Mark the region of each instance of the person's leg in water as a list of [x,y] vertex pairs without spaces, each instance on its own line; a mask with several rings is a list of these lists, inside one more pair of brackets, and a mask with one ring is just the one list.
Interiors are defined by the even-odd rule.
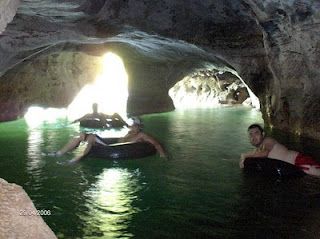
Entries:
[[[89,134],[81,133],[79,136],[72,139],[62,148],[56,152],[54,153],[48,154],[51,156],[59,156],[57,157],[64,155],[64,154],[73,150],[77,147],[78,147],[80,143],[86,141],[87,144],[84,150],[70,161],[70,163],[72,163],[77,161],[81,159],[88,154],[92,147],[92,146],[96,144],[96,142],[99,143],[99,140],[95,134]],[[100,143],[104,145],[103,141],[102,143],[101,141]]]
[[71,160],[70,159],[69,163],[73,163],[78,161],[88,154],[92,147],[92,146],[96,144],[96,135],[92,134],[88,134],[90,135],[87,135],[85,141],[86,139],[87,144],[85,148],[81,153],[76,156]]
[[72,139],[65,145],[59,150],[56,152],[55,152],[53,156],[61,156],[68,152],[72,151],[73,150],[77,147],[78,147],[81,142],[86,140],[87,136],[88,135],[84,133],[80,133],[80,135]]

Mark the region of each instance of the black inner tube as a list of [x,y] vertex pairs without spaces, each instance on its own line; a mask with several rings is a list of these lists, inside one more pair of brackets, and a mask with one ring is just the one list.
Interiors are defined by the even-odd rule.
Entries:
[[124,143],[118,143],[105,146],[98,144],[94,145],[90,151],[88,155],[91,156],[100,158],[111,159],[134,159],[146,157],[151,155],[155,155],[156,151],[155,147],[151,144],[147,142],[128,142]]
[[105,126],[106,125],[102,123],[99,119],[93,118],[92,119],[88,119],[82,120],[80,121],[80,125],[81,127],[92,128],[104,128]]
[[289,163],[275,159],[269,158],[260,158],[256,157],[258,158],[246,158],[244,162],[244,169],[245,173],[250,174],[258,174],[266,176],[287,177],[300,177],[306,174],[298,167]]
[[111,119],[107,119],[106,123],[104,124],[100,119],[96,118],[91,118],[93,119],[88,119],[82,120],[80,121],[80,125],[81,127],[92,128],[121,128],[125,126],[125,125],[121,120],[117,118]]

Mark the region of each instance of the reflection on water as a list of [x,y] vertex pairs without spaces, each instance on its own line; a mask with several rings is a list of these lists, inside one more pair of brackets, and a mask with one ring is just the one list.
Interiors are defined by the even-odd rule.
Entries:
[[[86,238],[94,237],[98,234],[107,238],[116,238],[120,236],[123,238],[131,238],[133,235],[127,231],[128,225],[132,217],[132,216],[139,210],[132,205],[133,201],[137,199],[135,195],[139,188],[136,178],[139,174],[139,171],[135,172],[136,176],[125,169],[116,168],[106,169],[97,177],[97,182],[87,191],[83,194],[89,198],[86,205],[90,212],[81,218],[87,222],[85,230]],[[94,232],[91,231],[94,227]]]
[[28,138],[27,157],[28,155],[27,168],[28,170],[33,171],[40,167],[41,164],[45,162],[39,157],[41,154],[41,145],[43,141],[42,132],[38,129],[31,129],[29,132]]
[[[160,140],[171,156],[169,161],[157,155],[141,159],[119,161],[87,158],[75,165],[65,164],[73,157],[73,153],[69,153],[59,158],[45,156],[43,153],[57,150],[81,130],[77,125],[71,125],[67,122],[46,123],[30,128],[22,120],[14,122],[0,124],[0,172],[3,179],[22,185],[38,209],[51,210],[51,215],[43,218],[59,238],[191,238],[226,238],[230,239],[247,238],[288,238],[292,239],[311,238],[320,238],[320,223],[317,219],[320,214],[320,186],[319,179],[307,177],[289,180],[270,178],[251,177],[243,175],[238,165],[240,153],[253,149],[247,139],[247,128],[249,124],[256,122],[262,123],[261,114],[257,111],[242,107],[205,110],[189,110],[143,116],[145,131]],[[105,135],[110,137],[126,132],[106,131]]]
[[61,130],[68,133],[76,130],[75,126],[73,125],[66,127],[68,124],[66,120],[60,120],[60,121],[56,119],[56,121],[52,122],[43,121],[39,121],[37,125],[33,125],[27,124],[28,135],[27,142],[27,170],[31,175],[37,171],[42,169],[41,168],[45,162],[42,157],[47,152],[53,152],[59,149],[55,148],[56,142],[60,137]]

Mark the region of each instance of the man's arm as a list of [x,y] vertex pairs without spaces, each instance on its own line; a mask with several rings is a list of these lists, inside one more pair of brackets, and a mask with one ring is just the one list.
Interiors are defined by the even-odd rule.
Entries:
[[128,127],[128,123],[117,113],[114,113],[112,116],[113,119],[116,120],[118,119],[122,124]]
[[261,147],[253,151],[241,154],[241,159],[239,164],[241,169],[242,168],[244,167],[244,160],[247,158],[254,158],[259,157],[263,158],[268,157],[269,154],[276,142],[273,138],[268,137],[263,140]]
[[164,149],[158,141],[152,137],[146,134],[141,132],[139,136],[139,138],[143,139],[143,140],[152,144],[156,149],[160,156],[161,157],[166,157],[166,154]]
[[258,148],[254,151],[243,154],[244,158],[253,157],[268,157],[269,154],[272,149],[276,143],[276,141],[272,138],[268,137],[264,139],[260,147]]
[[87,114],[71,122],[72,124],[78,122],[82,120],[89,119],[91,116],[91,114]]
[[241,154],[241,156],[239,164],[240,168],[244,168],[244,162],[246,158],[252,158],[259,157],[263,158],[268,156],[269,152],[265,150],[261,151],[254,150],[256,151],[253,151]]
[[260,157],[267,157],[269,153],[269,151],[265,150],[258,151],[260,150],[256,150],[254,151],[253,151],[241,154],[241,159],[249,158]]

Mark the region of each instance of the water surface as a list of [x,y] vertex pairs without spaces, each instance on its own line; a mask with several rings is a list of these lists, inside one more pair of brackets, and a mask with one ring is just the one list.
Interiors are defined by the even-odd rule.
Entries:
[[[244,175],[238,166],[240,153],[251,150],[246,134],[248,125],[257,122],[262,123],[261,114],[255,110],[242,107],[230,108],[189,110],[158,114],[147,115],[143,117],[146,131],[161,141],[169,153],[170,159],[165,159],[155,156],[134,160],[107,160],[88,158],[74,165],[65,164],[72,158],[73,152],[58,159],[46,156],[41,153],[56,150],[79,132],[79,128],[63,120],[53,123],[45,123],[32,129],[22,120],[0,124],[0,141],[1,145],[0,158],[0,176],[6,180],[23,186],[39,210],[50,210],[51,216],[43,216],[45,220],[59,238],[235,238],[320,238],[320,207],[319,180],[308,176],[295,179],[278,179]],[[288,139],[282,138],[288,143]]]

